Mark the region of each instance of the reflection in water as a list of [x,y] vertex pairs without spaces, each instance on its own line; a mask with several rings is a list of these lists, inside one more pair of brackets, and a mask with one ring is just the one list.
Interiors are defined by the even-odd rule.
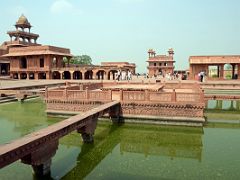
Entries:
[[236,101],[230,100],[229,101],[225,100],[209,100],[207,104],[207,108],[205,111],[205,116],[206,116],[208,120],[219,120],[227,121],[231,122],[229,120],[239,121],[240,119],[240,101]]
[[202,128],[165,127],[146,125],[142,126],[138,125],[121,125],[123,126],[112,125],[110,126],[102,123],[98,125],[98,129],[105,129],[100,132],[95,135],[95,143],[91,145],[92,144],[84,144],[78,157],[76,167],[71,170],[63,179],[74,179],[78,178],[82,179],[92,172],[99,164],[104,159],[109,155],[117,145],[121,145],[120,146],[119,154],[129,153],[133,153],[144,154],[146,159],[150,155],[165,156],[171,159],[178,158],[186,158],[195,159],[201,162],[202,150],[202,136],[203,132]]
[[[213,124],[209,123],[207,127],[201,128],[179,127],[173,127],[153,125],[134,124],[112,125],[112,123],[100,122],[97,127],[94,138],[95,138],[94,144],[83,144],[79,133],[74,132],[60,139],[60,144],[57,152],[53,159],[51,170],[51,178],[56,179],[123,179],[184,179],[239,179],[240,175],[239,169],[240,163],[239,159],[240,139],[239,125],[221,124]],[[10,104],[0,105],[0,144],[4,143],[22,136],[28,133],[47,126],[61,120],[60,118],[49,118],[45,113],[45,106],[39,99],[21,104],[19,102]],[[32,175],[32,170],[30,166],[17,162],[0,170],[0,179],[36,179]],[[216,112],[213,110],[214,119],[218,115],[227,114],[231,118],[237,118],[240,114],[238,110],[234,111],[226,110]],[[223,101],[221,106],[226,109],[238,107],[237,103],[226,103]],[[212,107],[215,107],[215,101]]]
[[[54,123],[59,121],[60,118],[48,118],[45,112],[45,104],[39,99],[34,99],[34,100],[23,102],[25,103],[15,102],[16,103],[2,104],[0,106],[0,120],[3,128],[0,132],[0,139],[0,143],[5,143],[18,137],[21,137],[37,130],[48,126]],[[12,137],[11,133],[15,134],[15,135],[12,139]],[[2,132],[4,132],[4,134],[1,133]]]
[[213,110],[219,110],[234,111],[240,111],[240,101],[232,100],[208,100],[207,107],[205,108]]

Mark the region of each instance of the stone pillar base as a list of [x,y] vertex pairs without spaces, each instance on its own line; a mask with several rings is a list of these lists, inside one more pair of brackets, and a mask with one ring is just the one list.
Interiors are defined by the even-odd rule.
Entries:
[[32,165],[33,171],[35,175],[36,176],[38,177],[47,176],[49,175],[50,177],[51,171],[50,172],[51,165],[51,159],[49,160],[48,161],[43,163],[44,164],[36,165]]
[[94,141],[93,134],[82,133],[81,135],[84,143],[93,143]]

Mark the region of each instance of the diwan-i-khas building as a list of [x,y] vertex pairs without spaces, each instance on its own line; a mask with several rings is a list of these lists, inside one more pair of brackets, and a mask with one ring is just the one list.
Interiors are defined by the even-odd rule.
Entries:
[[69,61],[72,56],[70,52],[70,49],[38,44],[37,41],[39,35],[31,32],[31,25],[26,17],[23,14],[18,20],[15,25],[16,30],[12,31],[8,31],[7,33],[10,37],[10,41],[4,42],[0,47],[0,75],[10,75],[11,78],[16,79],[114,79],[115,75],[118,70],[125,71],[130,71],[135,74],[135,64],[126,62],[103,63],[99,66],[93,65],[88,65],[84,66],[80,65],[70,65]]
[[148,72],[150,77],[160,75],[166,76],[164,75],[169,74],[173,74],[174,70],[174,64],[175,62],[173,58],[174,52],[172,48],[171,47],[168,51],[168,55],[156,55],[156,53],[153,49],[149,49],[148,54],[149,54],[149,58],[147,62],[149,63],[148,67]]

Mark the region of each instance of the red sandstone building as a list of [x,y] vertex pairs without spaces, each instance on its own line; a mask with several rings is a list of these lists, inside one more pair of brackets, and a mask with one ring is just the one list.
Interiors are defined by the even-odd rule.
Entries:
[[174,64],[175,62],[173,58],[174,52],[172,48],[171,47],[168,51],[168,55],[156,55],[156,53],[153,49],[149,49],[148,54],[149,54],[149,58],[147,62],[149,63],[148,70],[149,75],[150,77],[159,75],[163,75],[164,76],[169,73],[172,74],[174,70]]
[[102,63],[101,66],[91,65],[70,65],[69,61],[72,56],[69,49],[45,45],[37,44],[38,34],[31,33],[31,25],[25,16],[22,15],[15,24],[16,30],[6,32],[10,37],[10,41],[3,43],[0,47],[0,75],[10,75],[14,79],[107,79],[115,79],[115,75],[118,70],[123,71],[131,71],[134,75],[136,66],[132,63],[124,62],[106,63]]
[[206,75],[208,80],[219,79],[239,79],[240,77],[240,55],[225,55],[223,56],[190,56],[189,61],[190,67],[189,71],[190,71],[189,79],[198,79],[198,74],[203,71]]

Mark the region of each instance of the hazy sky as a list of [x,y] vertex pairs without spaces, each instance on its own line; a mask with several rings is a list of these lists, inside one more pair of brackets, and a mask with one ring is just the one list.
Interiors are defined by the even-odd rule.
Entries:
[[0,11],[0,20],[1,24],[0,33],[0,42],[10,39],[6,33],[9,30],[14,30],[13,26],[22,13],[25,15],[33,26],[32,31],[40,35],[38,42],[42,44],[51,45],[70,48],[73,55],[77,55],[86,54],[91,56],[94,64],[100,64],[101,61],[125,61],[137,63],[137,72],[146,72],[147,49],[151,48],[155,49],[158,54],[166,54],[169,47],[172,47],[175,51],[176,69],[188,69],[188,56],[193,55],[240,54],[240,0],[41,0],[37,1],[29,0],[7,0],[1,2]]

